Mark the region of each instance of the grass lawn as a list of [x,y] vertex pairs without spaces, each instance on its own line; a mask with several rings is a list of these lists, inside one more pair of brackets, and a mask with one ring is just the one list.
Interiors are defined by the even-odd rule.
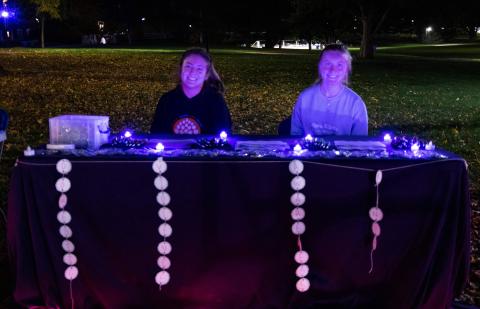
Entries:
[[[111,128],[115,133],[127,127],[139,131],[147,132],[159,95],[175,86],[175,72],[181,49],[136,49],[0,49],[0,64],[8,74],[0,77],[0,106],[9,112],[11,120],[7,133],[8,137],[0,167],[0,207],[6,210],[6,197],[9,175],[15,159],[28,144],[33,146],[48,142],[48,117],[71,113],[109,115]],[[436,145],[463,156],[469,162],[474,216],[474,240],[472,260],[471,282],[462,300],[480,305],[480,266],[478,250],[480,218],[478,202],[480,187],[480,44],[457,45],[406,45],[377,49],[377,57],[373,60],[354,61],[351,87],[362,96],[368,108],[370,133],[375,134],[387,127],[396,129],[398,133],[406,133],[433,140]],[[300,91],[315,81],[318,52],[277,50],[227,49],[213,49],[215,64],[225,83],[227,90],[226,97],[234,123],[234,132],[238,134],[275,134],[278,123],[289,114]],[[7,265],[4,225],[0,224],[0,265]]]

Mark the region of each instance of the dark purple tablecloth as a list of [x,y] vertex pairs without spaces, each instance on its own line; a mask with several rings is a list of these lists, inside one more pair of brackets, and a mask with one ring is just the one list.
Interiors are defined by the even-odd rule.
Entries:
[[[448,308],[454,296],[460,292],[467,278],[469,262],[470,209],[467,174],[464,162],[460,159],[433,161],[383,160],[356,160],[305,162],[306,189],[302,190],[306,196],[306,232],[302,237],[304,249],[310,253],[310,290],[304,293],[295,291],[296,238],[292,233],[290,175],[287,161],[168,161],[167,176],[171,201],[173,234],[168,239],[173,246],[170,282],[159,291],[154,275],[159,271],[157,245],[161,238],[157,231],[160,222],[151,161],[72,158],[73,168],[68,177],[72,182],[67,209],[72,215],[71,226],[80,275],[71,283],[76,308],[416,308]],[[71,308],[69,281],[64,278],[65,267],[57,218],[59,193],[54,188],[59,175],[55,168],[56,158],[20,158],[13,172],[8,204],[8,244],[15,275],[15,299],[21,304]],[[370,275],[371,220],[367,212],[375,203],[374,177],[377,169],[384,169],[380,192],[380,206],[383,210],[382,231],[374,257],[374,269]]]

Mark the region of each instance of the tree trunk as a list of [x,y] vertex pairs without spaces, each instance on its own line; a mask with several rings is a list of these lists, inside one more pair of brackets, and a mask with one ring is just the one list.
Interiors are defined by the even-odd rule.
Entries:
[[44,23],[45,17],[43,14],[41,17],[41,48],[45,48],[44,35]]
[[384,9],[382,15],[377,14],[381,12],[371,6],[369,7],[365,7],[361,4],[359,5],[360,9],[362,26],[362,38],[360,50],[360,58],[373,58],[375,53],[374,38],[379,30],[392,6],[389,6]]
[[363,19],[362,17],[362,27],[363,27],[361,44],[360,49],[360,58],[368,59],[369,58],[373,58],[374,56],[374,52],[373,35],[371,31],[371,26],[368,18],[364,17]]
[[477,35],[476,28],[473,24],[467,27],[467,29],[469,40],[473,41],[475,40]]

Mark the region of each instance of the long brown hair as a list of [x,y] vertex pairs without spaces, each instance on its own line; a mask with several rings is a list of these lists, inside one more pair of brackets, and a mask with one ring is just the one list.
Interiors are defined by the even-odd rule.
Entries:
[[205,49],[201,48],[192,48],[185,51],[182,55],[180,60],[178,74],[178,79],[179,85],[181,80],[180,77],[182,69],[183,63],[187,57],[193,55],[197,55],[201,57],[206,61],[208,65],[207,72],[207,77],[204,85],[208,86],[214,89],[220,93],[220,94],[224,95],[225,89],[224,85],[219,75],[214,67],[213,61],[209,53]]

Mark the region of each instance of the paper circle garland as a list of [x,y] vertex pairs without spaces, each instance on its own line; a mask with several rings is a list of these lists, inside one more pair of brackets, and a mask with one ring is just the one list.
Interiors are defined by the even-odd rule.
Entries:
[[168,181],[164,176],[160,176],[160,175],[155,178],[154,183],[155,187],[159,190],[163,190],[167,189],[168,185]]
[[171,209],[167,207],[171,201],[170,195],[165,191],[168,187],[168,179],[161,174],[167,172],[167,164],[161,157],[152,163],[152,168],[157,174],[154,180],[154,185],[158,191],[156,198],[157,203],[161,206],[158,212],[159,218],[164,221],[158,226],[158,231],[163,240],[158,244],[157,249],[161,256],[157,260],[157,264],[161,271],[156,274],[155,281],[159,286],[160,288],[165,285],[170,281],[170,274],[166,271],[171,265],[170,259],[166,256],[171,252],[172,248],[171,244],[165,240],[167,237],[171,236],[173,230],[171,225],[167,222],[172,218],[173,214]]
[[377,222],[382,220],[383,218],[383,213],[381,209],[376,207],[372,207],[369,211],[369,215],[372,220]]
[[68,265],[71,266],[75,265],[77,262],[77,258],[74,254],[70,253],[68,253],[63,256],[63,262]]
[[157,247],[157,249],[160,254],[167,255],[172,251],[172,248],[169,242],[165,241],[161,241]]
[[304,233],[305,231],[305,224],[299,220],[292,225],[292,230],[293,234],[298,235],[300,235]]
[[67,280],[74,280],[78,275],[78,271],[77,267],[73,266],[69,266],[65,271],[64,275]]
[[290,200],[293,205],[299,207],[297,206],[302,206],[305,202],[305,196],[304,194],[300,192],[293,193]]
[[165,270],[169,268],[170,268],[171,264],[170,259],[166,256],[160,256],[157,261],[157,264],[161,269]]
[[380,226],[377,222],[373,222],[371,227],[372,231],[372,232],[375,236],[379,236],[381,234],[381,230]]
[[[63,176],[57,180],[55,184],[55,189],[61,193],[58,200],[58,206],[61,210],[57,214],[57,221],[62,224],[59,229],[59,233],[64,239],[61,245],[63,249],[66,253],[63,257],[63,262],[68,266],[63,274],[65,278],[70,281],[74,280],[79,274],[78,268],[75,266],[77,262],[77,257],[72,253],[75,249],[75,245],[70,239],[74,233],[68,225],[72,220],[72,216],[69,211],[65,210],[68,203],[68,198],[65,193],[70,190],[72,185],[70,180],[65,176],[72,171],[72,164],[70,160],[66,159],[62,159],[56,162],[56,171]],[[72,289],[69,294],[73,295]],[[72,287],[70,284],[70,290]]]
[[292,160],[289,165],[289,170],[292,174],[296,175],[301,174],[304,168],[303,163],[299,160]]
[[67,205],[68,199],[66,195],[67,194],[62,193],[59,198],[58,204],[59,208],[63,209]]
[[292,179],[291,184],[292,189],[298,191],[298,190],[302,190],[305,186],[306,182],[305,183],[305,178],[301,176],[296,176]]
[[154,171],[158,174],[160,174],[165,173],[167,169],[167,165],[165,161],[163,161],[163,158],[160,158],[155,161],[154,162],[152,167]]
[[164,191],[162,191],[157,194],[157,201],[160,205],[165,206],[167,206],[170,202],[170,197],[168,193]]
[[63,177],[58,179],[55,185],[57,191],[63,193],[69,191],[69,190],[71,187],[71,183],[69,179],[65,177]]
[[299,207],[296,207],[292,210],[291,215],[292,219],[296,221],[301,220],[305,217],[305,212],[303,208]]
[[72,233],[73,235],[71,228],[66,225],[62,225],[59,230],[60,235],[66,239],[72,237]]
[[158,214],[161,220],[168,221],[172,218],[173,214],[171,210],[167,207],[161,207],[158,213]]
[[300,207],[304,204],[306,199],[304,194],[299,191],[306,187],[306,181],[304,177],[299,175],[304,171],[304,164],[299,160],[292,160],[289,164],[289,170],[291,174],[295,175],[292,179],[290,183],[291,188],[295,191],[291,196],[290,199],[291,204],[296,207],[291,212],[291,216],[294,221],[291,228],[292,233],[298,237],[297,242],[298,250],[295,255],[295,261],[300,264],[297,268],[296,272],[296,276],[300,278],[297,282],[296,286],[297,290],[304,292],[308,290],[311,285],[306,277],[309,271],[308,265],[306,265],[309,257],[307,252],[303,250],[302,246],[301,235],[305,233],[306,227],[302,221],[305,217],[305,213],[304,209]]
[[158,230],[160,235],[164,237],[168,237],[171,236],[172,232],[172,230],[171,226],[167,223],[162,223],[159,227],[159,229]]
[[299,264],[304,264],[308,262],[309,258],[309,256],[307,252],[303,250],[296,252],[295,257],[294,257],[296,262]]
[[57,215],[57,219],[61,224],[65,225],[71,222],[71,216],[69,212],[65,210],[60,210]]
[[381,170],[378,170],[376,173],[376,177],[375,178],[377,187],[381,182],[383,177],[383,174]]
[[56,167],[57,171],[61,174],[68,174],[72,169],[72,165],[70,161],[66,159],[62,159],[57,162]]
[[166,285],[169,281],[170,280],[170,276],[168,272],[166,271],[161,271],[159,272],[158,272],[155,278],[156,283],[160,286]]
[[308,279],[306,278],[302,278],[298,280],[296,284],[296,289],[300,292],[306,292],[310,287],[310,283]]
[[62,243],[62,247],[64,250],[66,252],[70,253],[74,251],[75,250],[75,246],[74,246],[73,242],[72,242],[69,240],[63,240]]
[[373,272],[373,254],[377,247],[378,242],[377,238],[381,235],[381,228],[379,223],[383,218],[383,212],[379,206],[379,188],[383,178],[383,172],[380,170],[378,170],[375,175],[376,199],[376,206],[369,209],[369,216],[373,222],[371,226],[371,230],[373,235],[370,253],[370,268],[369,273]]
[[300,278],[302,278],[308,275],[309,271],[309,269],[308,265],[304,264],[302,264],[298,266],[296,270],[296,276]]

